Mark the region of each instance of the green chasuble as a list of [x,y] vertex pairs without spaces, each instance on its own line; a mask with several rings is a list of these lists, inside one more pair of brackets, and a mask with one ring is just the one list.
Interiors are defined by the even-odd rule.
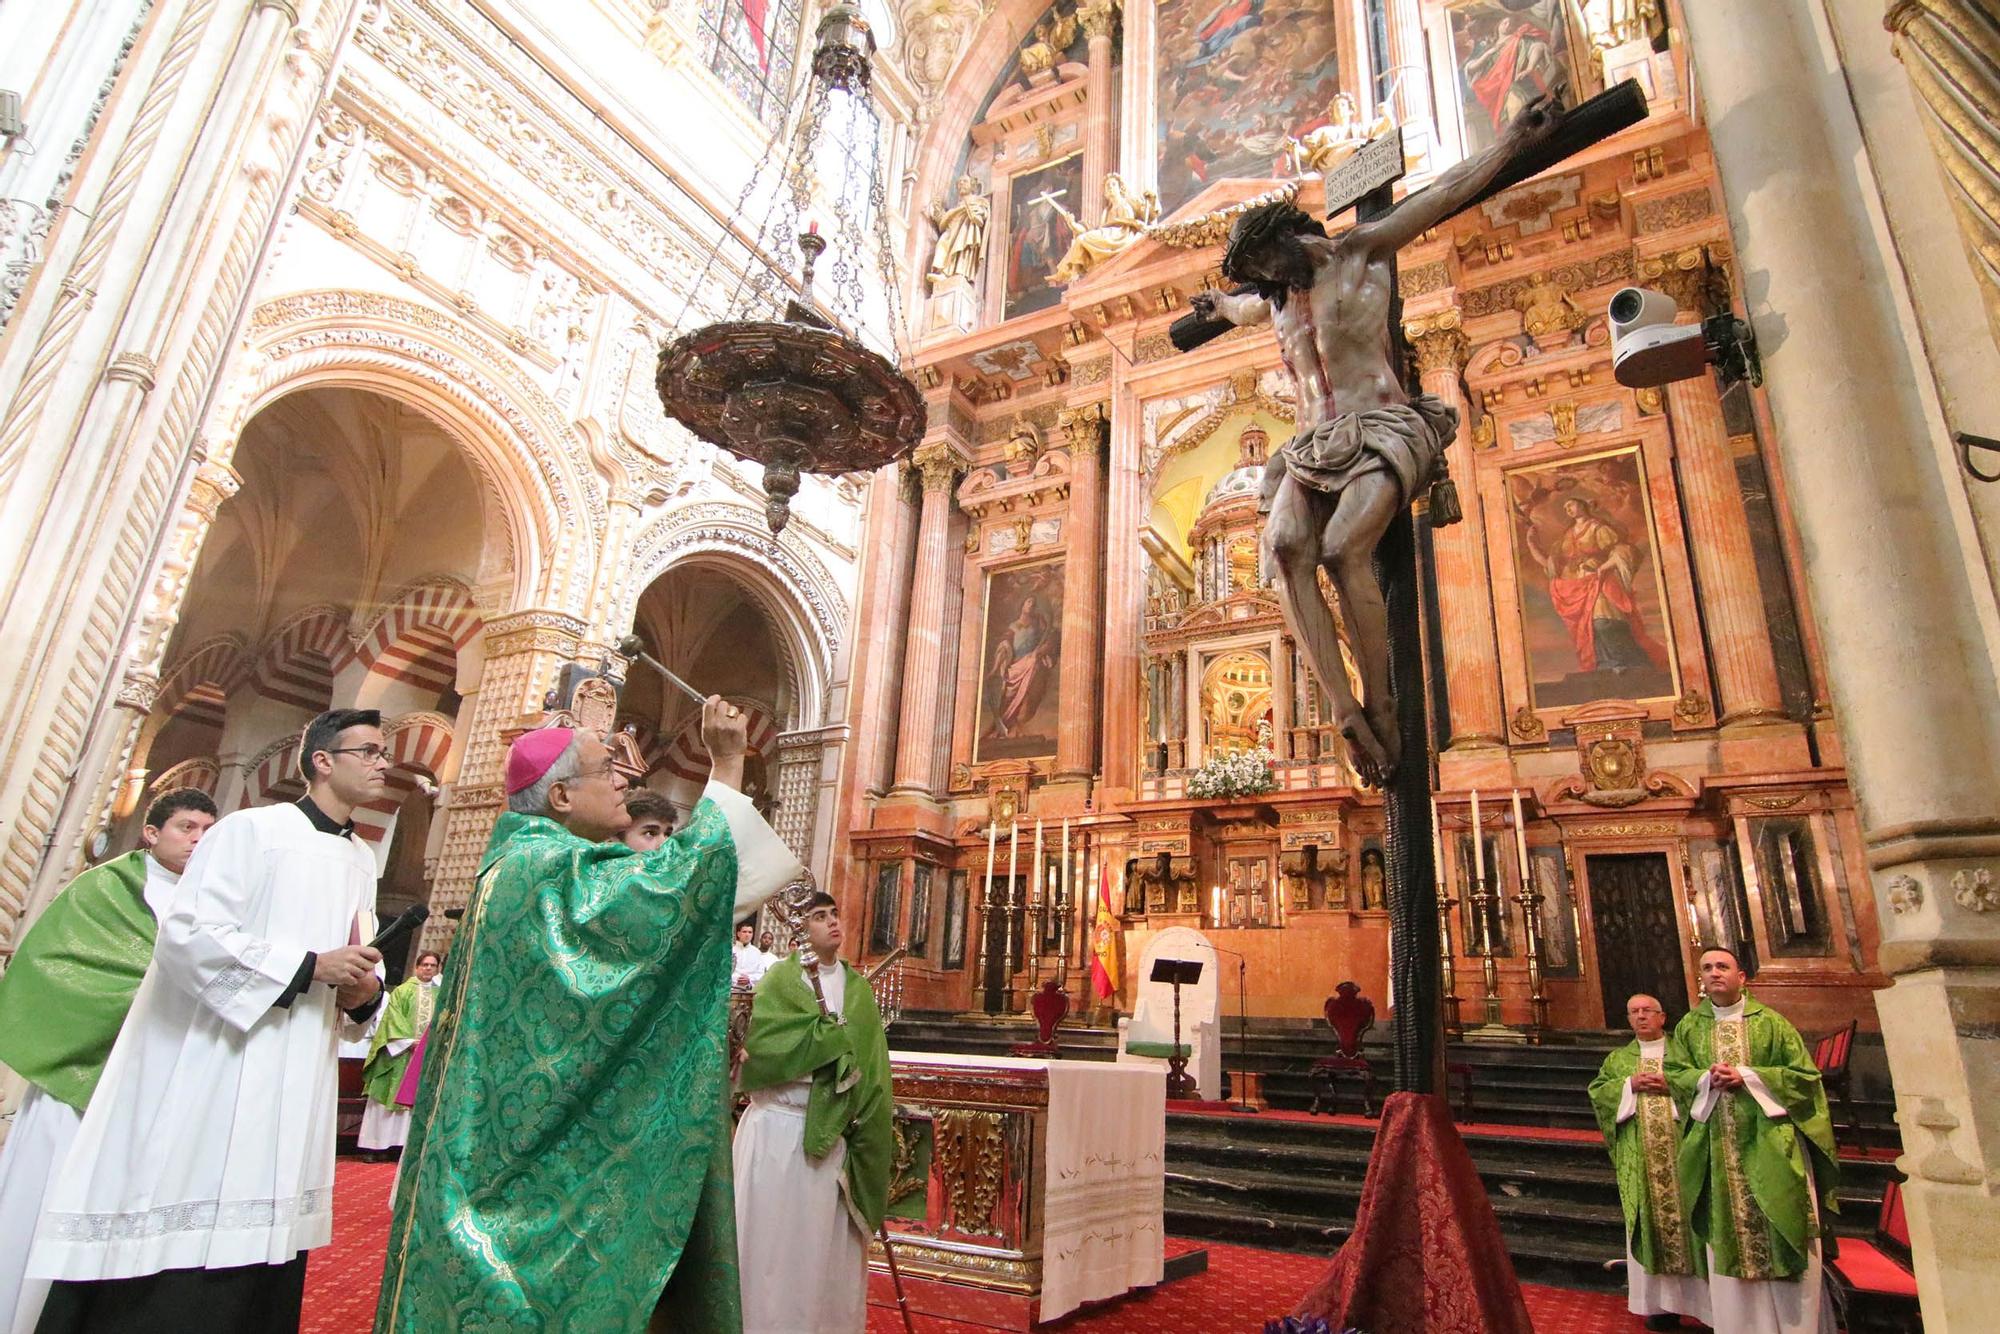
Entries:
[[1714,1251],[1714,1272],[1742,1280],[1793,1279],[1806,1272],[1811,1240],[1822,1232],[1811,1195],[1817,1191],[1819,1209],[1836,1212],[1837,1160],[1828,1104],[1819,1074],[1800,1035],[1784,1017],[1746,996],[1741,1019],[1718,1021],[1712,1002],[1706,999],[1679,1022],[1669,1042],[1665,1069],[1677,1103],[1694,1104],[1698,1082],[1717,1060],[1757,1074],[1786,1115],[1768,1116],[1748,1088],[1719,1093],[1706,1121],[1688,1120],[1679,1157],[1681,1189],[1695,1237]]
[[148,854],[137,850],[85,871],[60,892],[26,933],[0,982],[0,1061],[53,1097],[80,1111],[85,1110],[152,956],[158,926],[144,899]]
[[848,1203],[871,1235],[883,1224],[893,1161],[893,1094],[885,1032],[872,990],[863,976],[848,965],[840,1018],[826,1014],[796,952],[772,967],[756,986],[738,1086],[746,1093],[811,1077],[803,1149],[811,1159],[823,1158],[838,1137],[847,1139],[843,1176]]
[[388,1054],[387,1043],[398,1041],[414,1043],[431,1021],[439,988],[426,985],[414,977],[405,980],[391,992],[372,1038],[364,1069],[364,1090],[368,1097],[384,1107],[397,1108],[395,1098],[415,1050],[414,1044],[395,1055]]
[[726,1017],[738,856],[723,809],[704,798],[683,827],[652,853],[584,841],[547,818],[506,812],[496,825],[471,905],[449,953],[413,1113],[389,1239],[376,1321],[379,1334],[441,1334],[456,1330],[596,1334],[644,1331],[665,1290],[664,1316],[674,1331],[736,1331],[740,1325],[727,1102]]
[[1637,1039],[1608,1054],[1588,1091],[1615,1170],[1631,1255],[1652,1275],[1701,1275],[1705,1269],[1701,1253],[1689,1230],[1676,1173],[1681,1135],[1674,1098],[1659,1093],[1636,1093],[1637,1111],[1622,1123],[1617,1120],[1627,1080],[1637,1073],[1663,1073],[1663,1061],[1644,1057]]

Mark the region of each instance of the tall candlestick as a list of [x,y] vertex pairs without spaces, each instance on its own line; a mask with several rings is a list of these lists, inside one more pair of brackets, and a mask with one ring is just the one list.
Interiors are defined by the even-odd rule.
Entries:
[[1005,924],[1001,970],[1004,979],[1003,994],[1003,1013],[1013,1013],[1015,986],[1015,960],[1017,921],[1022,895],[1017,857],[1019,828],[1017,819],[1010,822],[1009,884],[1005,904]]
[[1431,829],[1433,848],[1434,881],[1440,893],[1441,898],[1446,883],[1441,841],[1441,825],[1436,793],[1432,793],[1430,803]]
[[1512,789],[1512,809],[1516,838],[1519,875],[1521,885],[1524,893],[1529,882],[1529,865],[1522,803],[1519,789]]
[[991,918],[994,907],[993,882],[997,836],[997,821],[990,814],[986,870],[978,929],[978,957],[976,986],[983,991],[982,1004],[990,1007],[994,1000],[992,993],[986,990],[989,984],[992,939]]
[[989,835],[987,852],[985,877],[987,889],[987,896],[990,900],[991,890],[991,883],[994,872],[997,835],[997,821],[989,817]]
[[1471,793],[1470,817],[1473,847],[1474,878],[1483,878],[1483,838],[1480,815],[1480,801],[1478,789],[1474,788]]
[[1035,823],[1032,866],[1033,870],[1030,886],[1031,903],[1038,904],[1042,901],[1045,873],[1043,851],[1043,821],[1039,816]]
[[[1010,841],[1009,860],[1010,882],[1018,875],[1017,861],[1018,843],[1018,820],[1010,820]],[[1012,894],[1011,888],[1009,894],[1010,898]]]

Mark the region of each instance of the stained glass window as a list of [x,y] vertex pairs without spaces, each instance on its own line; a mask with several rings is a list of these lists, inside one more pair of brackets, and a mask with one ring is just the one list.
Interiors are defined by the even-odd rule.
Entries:
[[802,0],[764,0],[765,52],[761,58],[752,34],[745,0],[701,0],[699,11],[703,42],[708,66],[760,121],[775,132],[782,128],[800,42]]

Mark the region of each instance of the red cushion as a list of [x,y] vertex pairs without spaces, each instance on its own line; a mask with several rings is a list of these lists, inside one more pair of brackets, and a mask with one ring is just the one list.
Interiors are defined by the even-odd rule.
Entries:
[[1839,1253],[1832,1263],[1843,1279],[1857,1291],[1894,1296],[1917,1297],[1917,1287],[1913,1275],[1869,1242],[1843,1237],[1839,1244]]
[[1886,1184],[1878,1226],[1879,1230],[1888,1240],[1908,1250],[1910,1243],[1908,1225],[1899,1182],[1893,1179]]

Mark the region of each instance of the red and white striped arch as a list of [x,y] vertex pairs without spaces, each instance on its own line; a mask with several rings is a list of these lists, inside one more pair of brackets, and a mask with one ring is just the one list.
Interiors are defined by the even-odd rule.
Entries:
[[268,638],[259,653],[250,677],[251,686],[261,695],[317,714],[332,706],[335,673],[353,654],[346,635],[347,613],[328,603],[299,611]]
[[239,685],[245,673],[244,642],[239,635],[231,634],[212,637],[192,647],[163,675],[152,713],[163,722],[176,716],[219,729],[223,723],[229,694]]
[[251,807],[294,801],[305,794],[306,787],[298,768],[298,754],[300,735],[294,734],[273,742],[257,754],[251,762],[244,795],[244,806]]
[[353,655],[377,681],[364,685],[356,696],[367,699],[375,693],[368,685],[399,681],[432,696],[441,695],[457,678],[457,655],[479,631],[483,620],[465,585],[454,579],[440,577],[419,581],[400,590],[354,648]]
[[[661,767],[674,776],[699,785],[705,782],[710,768],[710,758],[701,737],[701,716],[698,711],[691,713],[667,748]],[[776,721],[765,704],[745,698],[724,697],[745,710],[748,725],[747,748],[749,754],[767,758],[772,752],[778,733]]]
[[357,809],[353,817],[358,835],[372,843],[386,844],[402,806],[418,785],[419,774],[435,782],[444,771],[452,750],[454,721],[442,713],[428,711],[406,715],[386,725],[384,731],[392,765],[381,796]]
[[162,795],[181,788],[193,788],[214,796],[220,775],[220,763],[216,757],[194,757],[175,764],[152,779],[146,789],[140,806],[141,810]]

